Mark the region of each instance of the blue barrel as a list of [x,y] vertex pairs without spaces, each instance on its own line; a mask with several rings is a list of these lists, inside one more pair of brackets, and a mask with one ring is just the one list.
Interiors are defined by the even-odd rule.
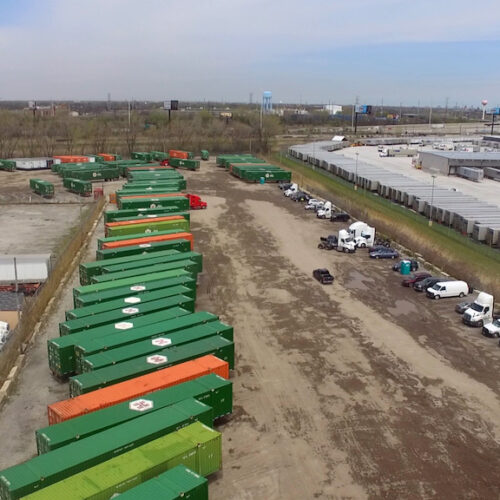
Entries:
[[408,260],[405,260],[401,261],[400,271],[401,275],[409,275],[411,272],[411,262]]
[[260,177],[259,183],[262,184],[266,183],[265,182],[265,178],[264,177]]

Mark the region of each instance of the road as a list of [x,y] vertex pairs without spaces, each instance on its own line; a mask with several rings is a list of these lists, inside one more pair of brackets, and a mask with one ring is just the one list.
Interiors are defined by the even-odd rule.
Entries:
[[[223,434],[223,470],[210,479],[210,498],[247,500],[252,499],[499,498],[498,470],[500,463],[500,409],[498,372],[500,352],[496,341],[483,338],[477,329],[464,327],[454,310],[455,300],[432,301],[400,285],[401,278],[390,269],[392,261],[370,261],[364,250],[352,255],[317,250],[318,237],[338,230],[341,225],[317,220],[300,205],[284,198],[277,186],[246,184],[204,161],[200,172],[187,172],[189,191],[201,194],[209,203],[208,209],[191,214],[196,250],[204,253],[204,271],[199,280],[197,310],[207,310],[220,315],[222,321],[234,325],[237,355],[234,381],[234,412],[217,425]],[[28,458],[35,452],[33,430],[46,424],[45,404],[62,398],[67,388],[51,379],[46,365],[45,342],[48,335],[55,335],[77,280],[74,276],[29,355],[14,395],[0,413],[0,425],[3,430],[1,468]],[[327,266],[335,277],[334,285],[325,287],[312,279],[312,269]]]

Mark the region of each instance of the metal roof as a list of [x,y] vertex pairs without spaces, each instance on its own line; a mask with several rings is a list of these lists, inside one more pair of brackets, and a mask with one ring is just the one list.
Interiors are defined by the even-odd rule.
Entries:
[[482,160],[499,161],[500,163],[500,152],[471,152],[449,151],[419,151],[422,153],[438,156],[450,159],[463,160],[475,160],[484,161]]

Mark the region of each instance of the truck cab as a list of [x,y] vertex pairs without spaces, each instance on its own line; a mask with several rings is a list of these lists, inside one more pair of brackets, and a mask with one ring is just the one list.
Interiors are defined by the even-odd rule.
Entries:
[[344,229],[339,231],[338,236],[338,241],[337,250],[342,251],[348,253],[355,253],[356,247],[354,240],[349,231]]
[[353,238],[355,244],[357,248],[363,248],[370,247],[374,244],[375,238],[375,228],[370,226],[362,221],[352,223],[349,227],[349,232]]
[[324,204],[323,208],[318,210],[316,214],[318,219],[319,218],[324,219],[329,218],[331,217],[332,211],[332,204],[329,200]]
[[493,318],[494,297],[486,292],[481,292],[476,299],[463,314],[462,319],[463,323],[469,326],[476,327],[482,327],[486,324],[491,322]]

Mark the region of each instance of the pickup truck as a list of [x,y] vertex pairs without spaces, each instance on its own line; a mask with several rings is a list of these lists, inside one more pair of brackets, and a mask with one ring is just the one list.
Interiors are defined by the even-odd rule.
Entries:
[[338,240],[337,236],[333,235],[329,235],[329,236],[320,238],[320,243],[318,244],[318,248],[321,249],[332,250],[338,247]]
[[334,280],[334,277],[330,274],[328,270],[324,268],[320,268],[322,269],[315,269],[313,272],[313,277],[318,280],[321,284],[332,284]]

